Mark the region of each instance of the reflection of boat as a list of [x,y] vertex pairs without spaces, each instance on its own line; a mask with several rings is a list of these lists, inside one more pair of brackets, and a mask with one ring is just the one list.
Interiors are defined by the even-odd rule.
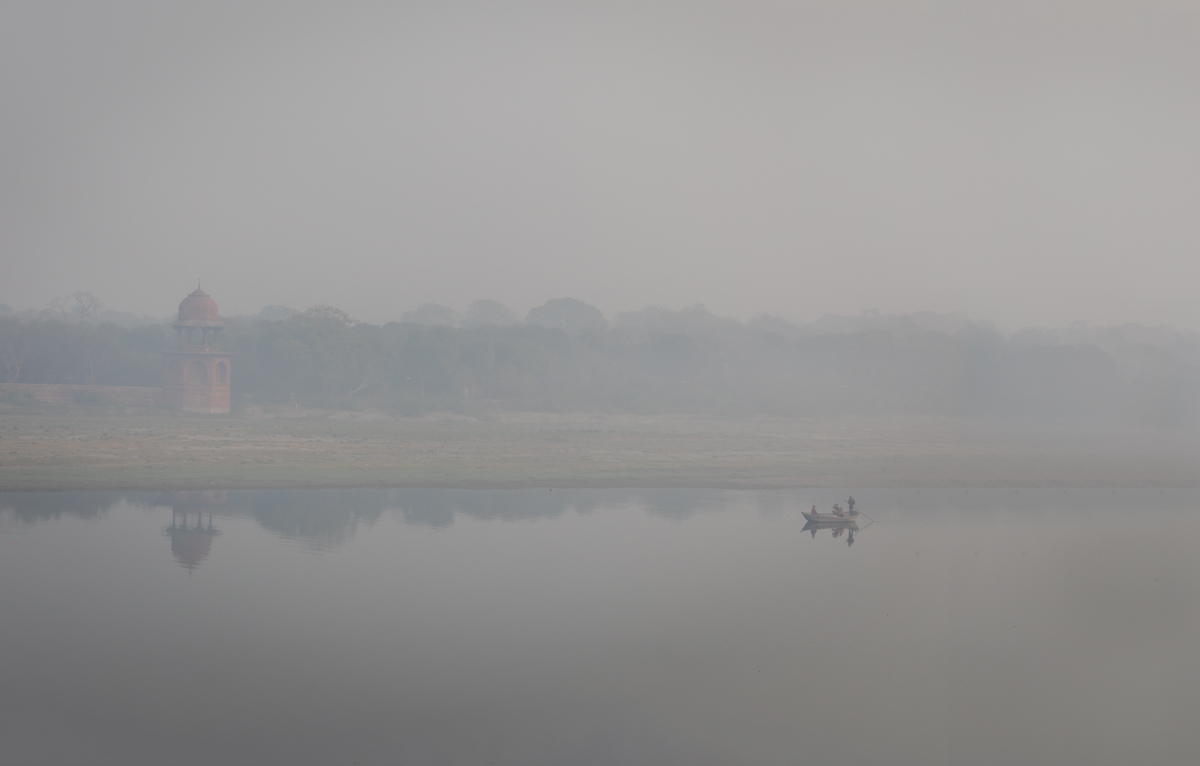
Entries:
[[843,534],[849,532],[846,542],[849,547],[855,543],[855,534],[859,529],[855,519],[840,519],[835,522],[807,521],[802,530],[809,532],[815,540],[818,530],[830,530],[833,538],[840,538]]
[[826,525],[856,525],[859,514],[856,513],[844,516],[839,516],[833,513],[828,514],[801,512],[807,522]]

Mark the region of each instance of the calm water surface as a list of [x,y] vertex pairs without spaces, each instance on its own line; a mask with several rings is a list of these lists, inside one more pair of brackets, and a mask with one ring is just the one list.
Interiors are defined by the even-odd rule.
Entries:
[[1200,492],[1179,490],[928,490],[855,492],[860,508],[877,521],[855,533],[805,529],[799,510],[845,498],[846,492],[546,491],[342,491],[145,494],[0,494],[0,764],[1196,764],[1200,751]]

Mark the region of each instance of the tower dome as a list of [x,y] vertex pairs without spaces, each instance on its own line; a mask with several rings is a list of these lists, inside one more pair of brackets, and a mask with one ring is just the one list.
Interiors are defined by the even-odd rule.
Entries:
[[210,333],[215,336],[224,326],[219,318],[217,305],[213,299],[198,286],[194,292],[185,297],[179,306],[178,318],[172,325],[177,332],[180,347],[193,347],[198,340],[200,345],[206,348],[209,344]]
[[204,327],[214,327],[221,326],[219,319],[217,304],[208,294],[198,287],[194,292],[185,297],[179,306],[178,319],[177,325]]

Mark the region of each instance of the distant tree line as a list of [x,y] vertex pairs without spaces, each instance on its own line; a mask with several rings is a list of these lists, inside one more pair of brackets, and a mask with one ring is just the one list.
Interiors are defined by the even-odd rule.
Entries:
[[[1007,337],[986,324],[940,315],[830,317],[805,326],[764,317],[745,323],[715,316],[698,306],[680,311],[652,309],[620,316],[610,325],[594,307],[566,299],[535,309],[523,323],[485,305],[470,319],[440,316],[435,309],[382,326],[355,322],[338,308],[319,307],[278,319],[230,318],[218,341],[234,354],[233,381],[235,400],[337,408],[388,408],[407,414],[446,410],[475,414],[496,410],[714,414],[727,416],[914,413],[1037,418],[1111,419],[1164,425],[1200,422],[1200,336],[1164,328],[1125,327],[1030,330]],[[173,333],[165,326],[133,326],[0,316],[0,381],[161,386],[161,351],[173,347]]]

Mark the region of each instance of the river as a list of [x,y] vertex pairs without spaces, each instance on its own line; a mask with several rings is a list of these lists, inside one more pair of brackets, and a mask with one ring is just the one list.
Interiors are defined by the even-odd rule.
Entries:
[[1196,490],[858,490],[859,529],[808,529],[799,511],[843,502],[849,491],[567,490],[541,489],[139,493],[0,493],[0,762],[18,764],[1089,764],[1193,764],[1200,756],[1200,492]]

